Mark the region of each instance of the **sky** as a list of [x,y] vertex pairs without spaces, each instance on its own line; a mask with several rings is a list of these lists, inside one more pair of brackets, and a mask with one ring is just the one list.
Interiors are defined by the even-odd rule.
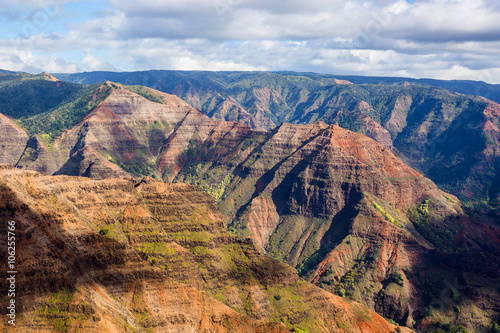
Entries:
[[397,76],[421,78],[482,80],[491,83],[500,83],[500,0],[224,0],[3,0],[0,12],[0,68],[15,71],[61,73],[105,70],[110,71],[169,70],[254,70],[312,72],[342,75]]

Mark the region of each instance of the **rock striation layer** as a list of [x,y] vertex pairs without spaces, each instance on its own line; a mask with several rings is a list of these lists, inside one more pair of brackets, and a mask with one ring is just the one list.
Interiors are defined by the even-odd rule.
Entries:
[[[78,124],[51,141],[41,136],[32,136],[17,163],[17,167],[58,174],[81,175],[94,179],[123,178],[124,184],[137,183],[144,175],[199,186],[214,197],[223,215],[218,217],[219,229],[213,229],[204,217],[206,213],[182,215],[182,224],[164,218],[174,210],[133,205],[123,211],[124,222],[116,223],[120,215],[99,213],[97,231],[108,231],[112,238],[131,245],[143,254],[143,259],[160,266],[177,281],[190,281],[192,287],[208,290],[221,302],[252,318],[286,318],[286,324],[316,327],[305,314],[308,310],[288,312],[289,306],[273,312],[279,298],[292,302],[294,294],[302,294],[297,289],[283,296],[271,287],[263,291],[259,286],[268,286],[266,272],[248,281],[253,260],[261,260],[257,252],[264,252],[295,267],[302,277],[333,293],[362,303],[403,325],[424,325],[431,320],[429,309],[438,302],[440,306],[432,311],[433,315],[451,325],[466,325],[469,330],[489,326],[498,312],[499,299],[495,292],[486,292],[499,284],[494,278],[498,268],[498,223],[494,216],[466,214],[457,198],[442,191],[431,181],[398,159],[389,146],[390,141],[380,144],[364,135],[322,122],[303,125],[285,123],[268,132],[252,130],[249,126],[229,121],[216,121],[202,114],[177,97],[140,87],[127,87],[106,81],[89,97],[94,106]],[[407,108],[415,103],[415,96],[397,97],[392,113],[386,115],[391,126],[386,130],[375,122],[374,107],[343,95],[326,103],[353,106],[352,112],[364,113],[364,126],[382,142],[395,134],[410,137],[418,134],[421,145],[427,145],[430,132],[455,138],[458,143],[437,159],[444,165],[459,154],[463,138],[428,120],[441,111],[451,119],[456,112],[447,106],[432,110],[413,134],[403,129],[413,116]],[[466,104],[471,122],[457,124],[470,131],[472,146],[483,139],[471,135],[478,126],[489,133],[485,154],[494,154],[498,139],[498,108],[492,104],[479,116],[474,112],[478,109]],[[158,198],[148,196],[162,186],[149,178],[134,189],[148,204],[156,202]],[[250,244],[235,245],[219,234],[224,222],[231,233],[252,239],[256,247]],[[460,276],[460,286],[467,286],[467,299],[458,297],[445,281],[454,281],[456,275]],[[263,89],[255,92],[261,106],[271,102],[269,90]],[[233,283],[219,284],[219,281],[243,281],[246,290]],[[186,262],[193,264],[170,272],[169,268]],[[489,271],[480,268],[475,262],[488,262]],[[306,111],[312,118],[320,109],[313,108]],[[460,317],[454,311],[455,305],[461,307]],[[484,305],[479,298],[488,296],[489,301]],[[338,116],[351,114],[345,109]],[[193,224],[194,234],[190,232],[189,223]],[[491,196],[499,195],[493,189]]]
[[[212,199],[194,187],[182,184],[170,184],[146,178],[139,182],[129,180],[111,179],[98,181],[85,178],[62,176],[47,176],[6,166],[0,166],[0,219],[3,237],[8,221],[16,221],[16,259],[18,295],[16,300],[19,316],[12,332],[52,332],[56,331],[115,332],[288,332],[292,329],[306,329],[311,332],[391,332],[396,328],[381,317],[360,304],[346,301],[300,279],[292,268],[258,253],[250,242],[238,239],[226,232]],[[6,256],[6,236],[2,238],[2,257]],[[3,320],[0,324],[5,330],[6,324]],[[7,270],[3,260],[1,268]]]
[[17,163],[23,152],[25,148],[28,141],[28,136],[25,131],[18,126],[10,119],[4,115],[0,114],[0,161],[7,164],[14,165]]
[[[481,82],[463,81],[417,80],[405,78],[340,77],[308,73],[159,71],[124,73],[99,72],[64,75],[59,77],[76,82],[94,83],[111,80],[127,84],[143,84],[165,92],[177,95],[211,118],[223,120],[237,120],[256,129],[270,130],[284,122],[307,124],[321,121],[364,134],[394,150],[399,157],[431,179],[443,189],[452,193],[464,201],[485,202],[494,207],[498,207],[499,162],[498,147],[493,145],[498,135],[492,132],[500,118],[488,111],[498,107],[499,98],[498,87]],[[483,96],[489,99],[463,95]]]

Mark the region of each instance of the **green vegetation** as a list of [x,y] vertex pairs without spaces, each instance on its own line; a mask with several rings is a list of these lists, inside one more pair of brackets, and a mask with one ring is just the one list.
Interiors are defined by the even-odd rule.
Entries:
[[133,86],[126,86],[126,90],[127,89],[153,102],[154,102],[162,104],[164,103],[164,98],[160,94],[156,94],[151,90],[143,86],[135,85]]
[[50,146],[54,139],[61,135],[64,131],[76,125],[94,108],[106,98],[109,96],[111,88],[108,86],[104,86],[98,92],[99,85],[85,86],[73,94],[71,99],[66,100],[63,104],[54,109],[49,109],[41,113],[17,118],[20,125],[25,128],[30,135],[38,134],[43,138],[46,143]]
[[353,116],[352,114],[341,112],[339,112],[338,117],[338,125],[343,128],[356,132],[360,132],[364,130],[362,121],[357,117]]
[[50,294],[50,298],[44,307],[40,307],[36,316],[48,319],[53,326],[53,330],[56,332],[67,332],[71,327],[78,326],[79,322],[90,320],[90,315],[81,313],[82,314],[75,315],[72,309],[72,305],[75,301],[75,290],[63,289],[55,293]]
[[152,123],[146,132],[148,137],[148,147],[154,156],[158,156],[166,138],[171,134],[172,130],[170,125],[166,122],[162,121],[154,120],[153,125]]
[[[120,81],[124,84],[144,84],[167,93],[175,93],[212,118],[230,120],[245,118],[237,106],[228,109],[227,101],[239,103],[244,110],[255,116],[259,112],[255,126],[271,128],[286,122],[302,124],[323,121],[365,134],[374,132],[368,123],[367,115],[389,132],[399,156],[407,159],[442,188],[449,190],[463,201],[483,200],[494,206],[498,205],[498,175],[495,159],[486,152],[486,146],[495,146],[495,137],[482,129],[482,112],[485,102],[475,97],[456,94],[427,84],[455,89],[475,95],[470,83],[432,81],[423,84],[410,80],[410,84],[403,83],[405,79],[353,77],[346,79],[354,81],[353,85],[338,84],[333,76],[309,73],[219,72],[191,72],[187,73],[155,71],[150,73],[106,74],[108,79]],[[162,98],[150,90],[137,86],[127,88],[155,102],[162,103]],[[76,81],[98,82],[103,80],[103,75],[79,74],[71,77]]]
[[[304,332],[313,332],[317,331],[318,325],[318,320],[311,312],[309,306],[310,306],[301,295],[300,291],[306,282],[298,280],[295,284],[286,286],[280,285],[279,284],[269,285],[265,288],[265,292],[271,302],[274,313],[272,316],[274,322],[282,322],[292,329],[300,329]],[[280,299],[273,298],[275,294],[280,294]]]
[[234,177],[230,170],[233,164],[225,165],[217,161],[220,157],[218,151],[219,147],[208,142],[203,143],[196,132],[191,139],[186,150],[177,158],[177,164],[183,167],[181,172],[175,180],[201,187],[205,192],[213,197],[217,203],[221,200],[226,190]]
[[451,203],[455,203],[456,201],[449,196],[445,194],[444,197]]
[[224,177],[222,181],[215,186],[206,186],[203,188],[205,192],[214,197],[215,201],[219,202],[223,195],[227,187],[230,183],[233,177],[233,174],[229,174]]
[[191,232],[187,230],[184,230],[180,232],[171,233],[171,236],[174,241],[180,244],[190,243],[203,244],[208,243],[212,240],[213,236],[211,233],[204,231],[195,231]]
[[307,274],[315,267],[320,263],[329,251],[326,249],[320,249],[314,253],[310,256],[304,259],[305,260],[296,267],[296,268],[298,272],[299,276],[303,277]]
[[470,333],[469,331],[462,326],[456,326],[449,323],[443,324],[445,323],[441,323],[441,321],[437,321],[439,322],[432,323],[428,329],[426,330],[427,332],[438,333]]
[[404,286],[404,281],[402,276],[401,273],[397,272],[395,273],[393,273],[390,278],[390,281],[395,283],[401,286]]
[[[134,293],[131,306],[132,306],[132,312],[141,326],[147,327],[149,323],[152,316],[144,298],[145,296],[140,286],[135,289],[135,293]],[[151,332],[153,331],[148,329],[147,332]]]
[[168,243],[162,242],[146,242],[142,243],[137,243],[135,246],[139,251],[150,254],[154,254],[171,255],[176,253],[176,250],[169,245]]
[[[218,298],[228,304],[231,291],[221,288],[211,272],[229,276],[238,288],[242,302],[241,310],[250,315],[255,309],[254,301],[245,288],[261,283],[254,271],[254,260],[256,256],[250,246],[246,247],[241,244],[224,244],[221,248],[217,247],[219,237],[205,227],[211,222],[196,213],[189,216],[179,216],[177,221],[168,221],[171,228],[168,237],[187,248],[200,271],[207,286]],[[327,225],[327,219],[309,219],[302,221],[295,216],[281,216],[282,220],[270,241],[270,252],[273,257],[283,260],[289,260],[287,255],[306,230],[310,239],[305,240],[301,257],[293,258],[301,275],[307,274],[332,248],[319,247],[319,226]],[[200,186],[217,201],[222,200],[228,188],[234,180],[230,172],[234,166],[221,166],[216,151],[199,139],[196,134],[181,159],[185,180]],[[104,88],[97,99],[84,97],[46,113],[40,113],[19,121],[33,133],[38,133],[44,141],[50,142],[66,128],[79,121],[92,110],[107,93]],[[346,266],[348,270],[339,280],[333,277],[333,268],[329,268],[321,282],[324,287],[343,297],[354,299],[359,295],[362,284],[372,269],[379,254],[376,247],[356,259],[349,257]],[[432,203],[425,199],[420,205],[408,208],[408,215],[417,230],[439,249],[454,250],[454,233],[434,223]],[[302,299],[287,288],[270,288],[267,299],[276,309],[276,318],[285,321],[295,316],[300,316],[299,326],[293,329],[297,332],[306,332],[301,323],[315,320],[307,316],[308,307],[302,303]],[[139,176],[155,174],[155,166],[150,153],[146,148],[137,150],[136,156],[126,161],[110,154],[109,159],[131,173]],[[152,237],[133,245],[154,266],[160,267],[167,257],[177,253],[165,242],[155,242]],[[374,209],[389,222],[399,227],[403,226],[398,219],[401,215],[388,204],[371,201]],[[404,278],[400,272],[396,271],[381,283],[386,287],[379,292],[380,299],[389,294],[390,288],[404,287]],[[171,129],[156,121],[146,132],[151,133],[148,144],[155,151],[159,150],[164,128]],[[325,106],[321,112],[332,117],[355,130],[360,130],[360,123],[347,113],[335,114]],[[255,188],[255,181],[248,179],[249,186],[234,196],[236,202],[244,202]],[[424,294],[433,300],[440,290],[431,283],[423,284]],[[258,138],[244,141],[237,149],[253,149],[259,142]],[[347,249],[363,252],[351,237],[344,242]],[[149,319],[149,313],[137,311],[138,320],[141,324]],[[394,99],[391,95],[386,103],[377,104],[375,108],[388,109]],[[140,92],[149,99],[161,102],[159,97],[145,90]],[[115,233],[107,227],[98,231],[100,235],[108,237]],[[452,297],[455,302],[460,301],[461,293],[452,289]],[[57,324],[61,331],[68,327],[67,322],[62,321]],[[191,231],[176,227],[181,225],[195,225]],[[384,121],[390,115],[386,113],[378,115],[378,121]],[[59,127],[54,127],[44,121],[55,119]],[[461,308],[454,304],[453,309],[457,316],[461,313]],[[184,260],[181,267],[188,267],[192,262]],[[386,88],[381,87],[377,93],[386,94]],[[448,202],[455,203],[452,198],[445,196]],[[405,270],[406,278],[411,279],[410,274]],[[375,96],[367,94],[368,99]],[[451,325],[447,331],[452,331]],[[455,332],[461,332],[459,327]]]
[[0,107],[1,113],[15,119],[28,118],[47,111],[56,109],[57,107],[66,103],[83,94],[81,93],[87,90],[87,86],[66,82],[54,82],[44,79],[43,75],[31,75],[26,73],[14,74],[6,74],[0,73]]
[[110,230],[108,229],[110,228],[104,228],[100,230],[99,229],[99,234],[102,236],[108,236]]
[[420,290],[421,290],[422,296],[423,301],[426,306],[430,304],[433,300],[438,299],[439,296],[440,298],[441,291],[444,287],[441,281],[433,280],[430,278],[422,278],[424,279],[420,280],[418,285]]
[[408,208],[407,215],[409,219],[413,224],[419,233],[436,247],[440,250],[448,252],[456,252],[460,250],[455,241],[457,235],[446,225],[437,224],[429,210],[430,199],[426,199],[419,205],[417,207],[413,206]]
[[146,176],[155,176],[156,169],[154,160],[151,159],[151,154],[147,148],[143,146],[135,150],[133,156],[126,159],[118,157],[113,153],[111,152],[108,160],[116,164],[126,171],[139,178]]
[[[296,267],[300,275],[304,276],[310,272],[324,257],[328,252],[332,250],[331,246],[321,247],[315,240],[316,235],[320,235],[328,225],[328,220],[321,218],[306,218],[295,215],[282,215],[277,227],[270,237],[267,251],[270,256],[278,260],[284,261]],[[304,240],[300,253],[292,253],[293,248],[297,242],[302,242],[301,238],[305,230],[311,233],[309,237]],[[266,200],[272,201],[272,197],[266,197]]]
[[292,331],[294,333],[308,333],[310,332],[306,329],[299,328],[297,327],[298,328],[293,328]]
[[393,320],[389,318],[385,318],[386,320],[387,321],[392,324],[395,325],[399,326],[400,325]]
[[452,293],[452,297],[455,302],[459,302],[460,298],[461,298],[461,294],[457,289],[453,288],[451,289]]
[[372,203],[374,208],[375,208],[383,215],[385,219],[398,227],[402,228],[403,226],[400,222],[396,220],[388,213],[378,204],[374,201]]
[[332,281],[333,286],[332,289],[337,295],[354,300],[356,300],[356,293],[358,286],[363,280],[367,274],[369,270],[373,269],[375,265],[376,259],[380,254],[380,246],[374,246],[368,251],[360,258],[355,260],[355,262],[351,269],[343,276],[338,283],[334,284],[334,281]]
[[74,296],[75,290],[64,289],[56,293],[52,293],[49,302],[49,304],[56,305],[66,308],[71,304],[74,298]]
[[336,319],[336,323],[339,328],[344,330],[347,331],[350,329],[350,326],[346,323],[343,321],[339,319]]

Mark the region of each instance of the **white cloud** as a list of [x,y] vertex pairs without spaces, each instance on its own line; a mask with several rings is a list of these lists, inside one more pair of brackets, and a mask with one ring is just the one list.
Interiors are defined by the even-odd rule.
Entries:
[[45,55],[37,54],[27,50],[13,50],[9,48],[0,47],[0,62],[2,65],[2,69],[17,71],[21,71],[33,73],[48,72],[54,73],[77,72],[81,70],[77,64],[69,62],[60,57],[53,55]]
[[408,10],[403,15],[395,16],[394,21],[389,30],[387,35],[408,40],[413,40],[423,42],[441,42],[454,41],[458,42],[478,40],[476,41],[499,40],[500,22],[498,19],[499,11],[498,5],[492,6],[491,1],[483,0],[474,1],[468,0],[427,0],[418,2]]
[[[108,0],[110,7],[83,23],[69,23],[69,32],[56,34],[44,31],[27,38],[16,38],[12,40],[16,50],[35,54],[54,54],[56,58],[44,56],[48,66],[78,70],[110,70],[114,68],[130,70],[161,69],[247,70],[288,70],[367,75],[403,75],[419,77],[484,79],[490,82],[500,82],[500,63],[497,56],[500,52],[500,5],[497,0],[421,0],[410,3],[404,0],[331,0],[291,0],[284,2],[260,0]],[[26,61],[25,68],[31,68],[35,65],[29,57],[11,61],[10,66]],[[81,59],[69,59],[64,56],[68,52],[81,52]],[[31,0],[29,4],[42,4],[41,0]],[[84,49],[92,49],[99,53],[84,53]],[[45,67],[40,62],[36,68]],[[8,0],[12,4],[21,2]]]
[[116,71],[116,68],[111,64],[107,61],[103,61],[99,60],[96,56],[92,55],[90,50],[87,50],[86,53],[85,57],[83,58],[81,62],[83,66],[85,66],[87,71]]
[[264,70],[269,69],[265,66],[254,64],[250,64],[249,59],[238,55],[239,51],[227,46],[200,40],[189,40],[185,42],[173,41],[165,41],[158,39],[143,39],[145,40],[131,42],[127,41],[118,46],[110,53],[109,57],[115,59],[121,64],[124,69],[134,68],[139,70],[158,69],[201,70]]

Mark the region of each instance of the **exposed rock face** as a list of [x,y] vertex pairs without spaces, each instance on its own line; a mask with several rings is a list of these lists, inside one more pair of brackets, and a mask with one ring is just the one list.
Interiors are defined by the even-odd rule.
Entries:
[[[296,267],[304,277],[330,291],[360,300],[403,325],[412,325],[413,321],[420,322],[425,317],[424,309],[434,299],[422,297],[423,285],[427,279],[436,285],[453,279],[453,273],[435,266],[439,251],[470,251],[472,257],[485,255],[494,273],[499,268],[494,255],[499,251],[476,253],[490,231],[490,227],[473,226],[465,220],[457,217],[463,214],[460,202],[454,197],[439,190],[436,185],[402,162],[388,149],[367,137],[338,127],[319,122],[309,125],[284,124],[267,134],[254,137],[251,143],[244,141],[230,160],[221,160],[211,147],[202,144],[193,154],[200,157],[193,168],[182,170],[187,179],[205,179],[207,174],[218,174],[223,170],[234,168],[234,177],[226,186],[219,205],[231,227],[238,229],[243,235],[252,237],[262,250]],[[468,325],[470,330],[486,324],[494,311],[486,310],[475,318],[456,318],[454,324]],[[469,313],[478,305],[463,303],[462,311]],[[468,241],[460,240],[459,236],[465,229],[471,237]],[[444,317],[447,310],[443,308],[434,312]],[[463,280],[472,285],[473,274]],[[489,242],[492,249],[497,248],[493,237]],[[498,230],[494,221],[490,223],[492,230]],[[484,285],[495,284],[490,277]],[[473,236],[472,230],[478,230],[480,235]],[[419,278],[411,277],[418,272]],[[445,290],[449,286],[439,286]]]
[[478,98],[431,87],[432,85],[467,94],[485,96],[498,102],[500,98],[499,88],[485,83],[394,78],[353,77],[337,78],[333,76],[309,73],[217,72],[150,71],[135,73],[117,73],[103,72],[66,75],[61,77],[78,82],[94,83],[112,79],[121,83],[147,85],[168,93],[176,94],[212,118],[239,121],[258,129],[270,130],[284,122],[307,124],[319,121],[340,126],[366,135],[390,148],[394,147],[398,156],[430,178],[443,189],[459,196],[461,200],[487,202],[494,207],[498,206],[499,170],[499,155],[491,150],[490,140],[493,121],[487,122],[487,116],[483,114],[489,103]]
[[448,190],[458,193],[461,197],[472,201],[482,198],[493,206],[497,206],[499,202],[500,168],[500,133],[499,129],[500,115],[500,105],[485,99],[481,99],[464,112],[454,119],[451,127],[441,133],[437,139],[431,145],[432,149],[426,161],[428,165],[426,169],[429,175],[434,178]]
[[131,175],[115,164],[106,159],[91,148],[85,145],[84,147],[76,151],[55,174],[58,175],[79,175],[90,178],[95,179],[120,178],[131,178]]
[[57,78],[50,74],[44,72],[44,73],[41,74],[45,80],[54,82],[58,82],[59,80]]
[[[390,151],[367,137],[342,129],[337,126],[320,123],[299,126],[285,123],[277,129],[235,169],[235,178],[229,186],[228,195],[219,203],[225,213],[236,218],[236,224],[248,220],[248,227],[258,232],[257,242],[270,252],[279,251],[282,258],[287,257],[287,262],[296,266],[320,248],[321,240],[329,229],[340,229],[347,227],[345,220],[341,220],[342,226],[335,226],[331,219],[345,210],[351,210],[365,198],[370,197],[392,205],[394,209],[402,211],[430,196],[440,208],[443,215],[457,214],[459,206],[450,204],[436,185],[400,161]],[[263,234],[268,235],[267,239],[263,239]],[[282,241],[286,246],[280,246]]]
[[353,84],[353,83],[347,80],[334,79],[335,83],[340,84],[350,85]]
[[359,117],[360,122],[362,123],[361,128],[358,132],[363,134],[372,139],[378,142],[391,150],[393,148],[393,144],[390,132],[376,122],[366,114],[360,114]]
[[[422,172],[442,188],[468,201],[483,200],[496,207],[498,195],[497,190],[499,157],[492,151],[486,153],[491,126],[484,127],[486,122],[485,115],[481,116],[488,103],[477,98],[449,92],[445,90],[412,84],[396,85],[365,85],[349,84],[329,76],[268,73],[198,73],[139,73],[135,79],[133,73],[118,75],[110,73],[99,73],[100,78],[109,75],[129,84],[146,84],[166,92],[176,94],[212,118],[230,121],[238,121],[255,129],[269,130],[285,122],[304,124],[322,121],[364,134],[395,151],[400,158]],[[141,171],[153,171],[156,153],[149,154],[141,148],[130,153],[134,157],[128,162],[147,166]],[[462,142],[455,137],[457,132],[467,133],[461,136],[470,138],[469,142]],[[59,161],[58,168],[64,166],[65,161]],[[158,132],[155,124],[153,134]],[[453,147],[451,154],[448,145]],[[33,170],[40,170],[33,165]]]
[[[250,242],[239,240],[226,232],[211,198],[194,187],[181,184],[174,185],[148,179],[138,182],[114,179],[98,181],[77,177],[47,176],[2,165],[0,169],[0,219],[2,226],[2,257],[6,257],[6,221],[16,221],[16,251],[17,284],[22,291],[17,295],[17,311],[21,314],[11,332],[51,332],[55,330],[94,332],[289,332],[291,328],[304,328],[312,332],[337,332],[341,329],[351,332],[391,332],[396,328],[381,317],[359,304],[346,301],[299,279],[291,267],[259,254]],[[6,270],[6,262],[2,260],[1,269]]]
[[398,134],[402,132],[407,125],[407,121],[406,120],[413,101],[411,95],[403,95],[398,97],[393,107],[392,111],[391,116],[387,122],[385,127],[386,127],[393,137],[397,137]]
[[28,140],[28,136],[25,131],[18,126],[10,119],[4,115],[0,114],[0,163],[4,163],[12,165],[15,165],[21,156]]
[[58,164],[54,157],[53,151],[50,150],[38,136],[32,136],[26,144],[24,151],[19,160],[15,165],[21,169],[25,169],[36,170],[45,174],[53,174],[59,169]]
[[[21,168],[51,174],[61,174],[82,175],[97,179],[112,177],[125,177],[147,175],[155,175],[173,180],[179,171],[179,156],[192,146],[207,141],[215,144],[223,140],[222,149],[231,149],[231,145],[238,143],[251,131],[249,127],[235,122],[218,122],[210,119],[176,97],[158,92],[150,91],[161,98],[161,103],[155,103],[130,91],[115,85],[109,96],[101,103],[79,124],[65,133],[53,143],[50,151],[39,137],[32,137],[23,152],[21,146],[13,147],[9,157],[13,161],[15,156],[22,154],[17,166]],[[114,85],[108,82],[104,85]]]
[[[17,165],[51,173],[83,175],[94,179],[151,175],[172,181],[183,181],[201,186],[217,199],[224,220],[233,231],[252,238],[259,249],[296,267],[304,277],[328,290],[360,301],[402,324],[412,324],[413,320],[425,321],[424,278],[410,279],[411,272],[423,272],[436,281],[451,278],[449,272],[439,269],[433,274],[434,264],[444,266],[449,253],[465,251],[467,260],[484,257],[495,268],[495,255],[480,248],[487,238],[494,254],[498,248],[487,236],[489,227],[496,229],[495,222],[483,223],[455,217],[462,214],[461,205],[456,198],[439,190],[436,185],[403,163],[387,147],[406,121],[415,116],[406,109],[412,98],[400,97],[392,114],[385,116],[391,124],[390,132],[374,122],[374,107],[346,96],[331,98],[316,96],[318,102],[303,115],[312,120],[320,109],[337,122],[345,122],[351,111],[363,114],[364,128],[385,143],[385,147],[363,135],[321,122],[305,125],[283,124],[269,132],[256,131],[247,126],[233,122],[217,122],[200,113],[178,98],[150,90],[141,91],[155,103],[119,85],[106,83],[111,93],[80,124],[67,131],[48,148],[39,138],[34,138]],[[197,236],[187,237],[185,226],[169,225],[175,246],[158,227],[135,217],[136,213],[148,219],[162,221],[164,217],[146,208],[132,205],[124,214],[131,214],[130,225],[144,225],[141,235],[157,230],[149,240],[121,231],[113,237],[134,247],[165,268],[190,261],[190,268],[170,272],[173,279],[190,281],[195,288],[206,288],[226,304],[257,319],[270,318],[274,301],[255,301],[263,298],[263,291],[257,287],[267,275],[262,273],[255,283],[247,281],[240,269],[228,274],[227,269],[234,266],[226,260],[231,247],[212,251],[216,246],[206,240],[219,239],[223,244],[231,245],[213,229],[196,225]],[[476,108],[470,107],[472,127],[481,125],[492,139],[487,152],[494,155],[498,132],[497,109],[492,105],[479,117],[473,115]],[[400,138],[418,136],[422,145],[428,144],[428,132],[445,133],[445,129],[426,119],[410,133],[408,126],[399,133]],[[485,324],[495,310],[487,309],[474,316],[455,318],[455,323],[469,322],[472,328]],[[249,301],[241,298],[241,288],[230,284],[221,286],[218,281],[236,277],[250,286],[242,293],[251,296]],[[252,94],[265,106],[277,97],[270,90],[260,89]],[[440,161],[446,163],[455,158],[457,150],[450,149],[450,155],[443,155]],[[467,267],[466,260],[452,256],[454,267]],[[456,114],[448,107],[438,109],[450,119]],[[158,240],[171,244],[157,251],[153,245]],[[210,267],[200,271],[194,269],[201,259]],[[462,309],[474,309],[479,304],[472,302],[463,305]],[[344,108],[338,114],[324,108],[328,106]],[[145,191],[140,194],[148,202],[156,201]],[[307,323],[309,317],[300,315],[297,324]],[[114,214],[102,218],[113,226]],[[152,185],[146,182],[137,187],[135,192]],[[200,219],[200,215],[192,215],[183,221]],[[257,255],[255,249],[247,243],[250,252]],[[238,264],[252,265],[243,258]],[[177,259],[167,254],[176,251]],[[154,193],[159,184],[147,191]],[[446,309],[438,314],[448,316]],[[470,231],[479,225],[477,233]]]
[[248,216],[247,228],[251,232],[253,240],[254,240],[259,249],[265,249],[268,245],[270,239],[274,230],[279,223],[280,219],[277,209],[271,198],[265,197],[259,197],[253,199],[250,203],[250,212]]

